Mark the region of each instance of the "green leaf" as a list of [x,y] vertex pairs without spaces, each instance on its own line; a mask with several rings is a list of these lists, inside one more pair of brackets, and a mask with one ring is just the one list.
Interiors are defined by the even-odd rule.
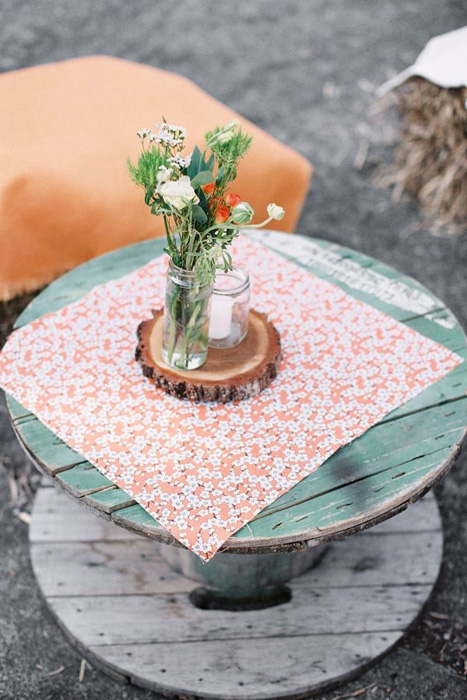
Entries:
[[196,204],[195,203],[192,207],[192,217],[194,221],[198,224],[203,224],[207,221],[207,217],[206,214],[200,206]]
[[207,199],[202,189],[198,189],[199,203],[202,209],[207,213],[208,209],[208,204]]
[[209,159],[206,164],[206,169],[212,171],[213,171],[215,163],[215,155],[213,154],[212,153]]
[[217,175],[216,184],[220,184],[224,176],[224,167],[222,166],[219,170]]
[[201,152],[197,146],[195,146],[192,153],[189,167],[187,169],[187,173],[191,180],[198,174],[199,170],[201,156]]
[[203,171],[199,172],[196,176],[191,179],[191,185],[195,190],[199,187],[213,182],[214,178],[213,174],[208,169]]

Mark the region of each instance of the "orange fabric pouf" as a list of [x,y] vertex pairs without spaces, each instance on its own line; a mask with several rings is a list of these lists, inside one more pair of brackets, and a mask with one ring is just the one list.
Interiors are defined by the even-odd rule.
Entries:
[[[131,182],[126,167],[127,156],[137,158],[141,148],[135,131],[152,126],[164,115],[170,122],[184,124],[188,129],[187,152],[196,143],[201,143],[206,130],[239,116],[185,78],[154,68],[115,58],[96,56],[15,71],[0,76],[2,111],[0,127],[0,299],[5,300],[21,292],[37,288],[74,266],[109,250],[163,234],[163,222],[144,205],[143,192]],[[296,224],[306,193],[312,168],[306,159],[241,117],[240,122],[254,137],[253,144],[239,171],[235,189],[252,204],[260,221],[268,203],[273,201],[285,208],[286,216],[281,222],[273,222],[275,229],[291,231]]]

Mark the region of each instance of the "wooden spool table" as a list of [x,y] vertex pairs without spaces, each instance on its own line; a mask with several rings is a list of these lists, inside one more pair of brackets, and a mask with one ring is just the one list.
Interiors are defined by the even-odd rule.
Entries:
[[[328,459],[322,466],[267,508],[229,539],[219,554],[206,565],[176,543],[172,536],[100,472],[62,442],[11,397],[7,398],[14,428],[28,455],[49,478],[37,495],[30,534],[32,563],[39,585],[57,621],[85,656],[111,674],[171,696],[229,699],[301,698],[352,677],[393,646],[420,611],[436,582],[442,553],[442,532],[436,503],[431,494],[401,513],[430,489],[457,459],[467,431],[467,366],[466,362]],[[367,257],[323,241],[267,232],[257,236],[267,245],[348,292],[467,357],[466,337],[450,311],[419,283]],[[147,241],[93,260],[54,282],[33,301],[17,321],[19,326],[75,300],[96,285],[129,272],[163,251],[163,241]],[[59,494],[62,490],[80,504],[104,517],[97,519]]]

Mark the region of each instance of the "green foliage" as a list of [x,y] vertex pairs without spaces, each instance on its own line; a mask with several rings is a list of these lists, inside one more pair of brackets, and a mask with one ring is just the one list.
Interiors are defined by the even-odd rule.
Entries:
[[217,177],[216,180],[216,184],[219,186],[221,186],[224,178],[225,173],[225,169],[224,166],[221,166],[218,171]]
[[[191,158],[190,164],[187,169],[187,175],[192,179],[197,175],[200,170],[200,163],[202,156],[200,149],[196,146],[195,146],[192,153]],[[201,169],[206,170],[206,167],[201,167]],[[203,162],[201,166],[205,165]]]
[[[206,144],[203,152],[196,145],[188,159],[183,153],[185,132],[183,128],[168,124],[165,120],[158,127],[157,135],[147,128],[138,133],[142,146],[142,151],[136,165],[128,158],[128,169],[133,182],[145,190],[145,202],[150,208],[152,214],[163,217],[167,238],[167,251],[176,266],[189,270],[195,270],[200,279],[213,278],[216,268],[230,269],[232,262],[228,249],[240,228],[232,219],[232,208],[228,207],[229,215],[225,221],[225,198],[229,184],[235,179],[239,162],[248,151],[252,138],[241,130],[237,121],[205,133]],[[187,176],[190,182],[181,179]]]
[[217,127],[212,131],[208,131],[205,135],[206,143],[215,141],[211,147],[212,154],[215,156],[219,166],[218,180],[225,181],[226,185],[231,182],[236,178],[236,168],[241,159],[245,156],[249,149],[252,141],[252,137],[241,130],[242,129],[235,130],[231,138],[225,143],[217,143],[215,137],[223,132],[221,127]]
[[206,223],[207,219],[207,215],[201,206],[194,204],[192,206],[191,213],[193,221],[197,228],[202,225]]
[[191,185],[195,190],[203,185],[205,185],[213,182],[215,178],[214,177],[212,172],[208,170],[202,170],[195,175],[191,180]]
[[151,198],[156,188],[157,182],[157,175],[161,166],[169,167],[168,157],[155,146],[147,150],[143,150],[135,166],[128,157],[127,166],[131,177],[135,184],[144,188],[146,192],[146,203],[149,204],[148,198]]

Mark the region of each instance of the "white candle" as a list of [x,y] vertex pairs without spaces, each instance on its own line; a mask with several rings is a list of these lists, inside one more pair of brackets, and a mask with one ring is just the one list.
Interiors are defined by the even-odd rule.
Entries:
[[209,337],[214,340],[220,340],[228,337],[231,331],[233,304],[232,298],[220,295],[214,293],[211,302],[211,310],[209,330]]

